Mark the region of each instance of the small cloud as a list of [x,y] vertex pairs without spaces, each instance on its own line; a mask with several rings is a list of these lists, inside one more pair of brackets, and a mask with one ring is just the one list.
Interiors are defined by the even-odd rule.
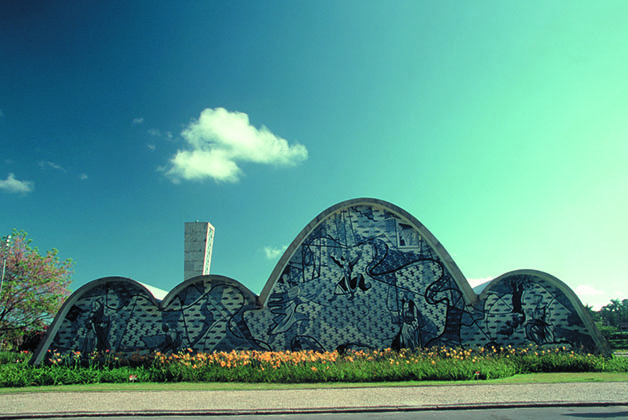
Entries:
[[0,190],[11,193],[20,193],[25,194],[31,192],[34,188],[34,182],[30,181],[23,181],[16,179],[13,173],[9,173],[6,180],[0,180]]
[[189,150],[180,150],[170,159],[170,168],[166,173],[173,181],[186,180],[200,180],[213,177],[214,181],[237,182],[243,173],[238,164],[244,162],[282,166],[295,166],[308,158],[307,148],[300,144],[289,145],[286,140],[277,136],[264,126],[258,129],[251,125],[247,114],[239,112],[231,112],[222,108],[208,109],[201,111],[199,119],[193,121],[180,133],[190,146]]
[[264,247],[264,251],[266,258],[270,260],[274,260],[281,256],[287,248],[287,246],[283,246],[278,248],[269,246],[265,246],[267,247]]
[[575,293],[579,296],[598,296],[606,294],[604,292],[593,287],[588,285],[579,285],[574,289]]
[[147,146],[150,151],[155,151],[156,149],[156,145],[154,144],[148,144]]
[[623,294],[618,291],[612,292],[601,290],[593,286],[589,285],[579,285],[573,289],[575,293],[580,299],[583,303],[592,306],[594,310],[598,310],[605,305],[609,303],[611,299],[615,296],[620,296]]
[[88,179],[88,175],[84,173],[80,173],[82,174],[78,174],[80,175],[78,176],[80,180],[84,181]]
[[0,111],[0,118],[4,117],[5,115],[3,111],[2,110],[1,108]]
[[143,123],[144,122],[144,118],[142,117],[137,117],[132,120],[132,124],[135,125],[139,125]]
[[51,169],[58,170],[64,172],[68,173],[67,172],[62,166],[56,163],[49,161],[39,161],[38,164],[39,165],[41,169]]
[[164,132],[158,129],[152,128],[147,130],[147,133],[151,136],[155,137],[164,138],[168,140],[173,140],[175,136],[174,136],[172,132],[168,131]]

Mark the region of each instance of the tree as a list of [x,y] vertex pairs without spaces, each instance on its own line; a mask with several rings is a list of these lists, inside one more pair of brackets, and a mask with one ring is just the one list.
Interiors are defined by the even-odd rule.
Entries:
[[0,291],[0,347],[7,344],[14,346],[20,342],[22,336],[43,331],[59,309],[64,300],[70,293],[68,288],[71,281],[72,267],[73,263],[71,259],[60,261],[57,255],[58,251],[54,249],[48,251],[42,256],[37,248],[31,248],[29,240],[26,233],[21,231],[13,231],[10,241],[5,237],[0,248],[0,263],[4,263],[6,267]]
[[605,321],[611,326],[619,330],[621,336],[623,337],[623,327],[628,321],[628,299],[624,299],[621,301],[618,299],[612,299],[610,303],[601,308],[600,314]]

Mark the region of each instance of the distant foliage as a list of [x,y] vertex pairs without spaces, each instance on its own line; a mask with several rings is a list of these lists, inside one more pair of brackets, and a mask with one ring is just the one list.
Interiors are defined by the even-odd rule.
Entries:
[[0,293],[0,344],[3,349],[19,349],[23,343],[28,344],[29,349],[36,345],[46,327],[55,315],[66,297],[70,294],[68,287],[71,281],[72,263],[70,259],[62,261],[58,258],[56,249],[49,250],[45,254],[41,254],[37,248],[32,248],[25,232],[19,231],[13,231],[7,247],[7,237],[3,237],[0,249],[0,264],[5,265],[5,271]]
[[599,313],[604,325],[607,325],[615,328],[620,334],[624,333],[625,328],[628,323],[628,299],[618,300],[620,299],[612,299],[610,303],[601,308]]

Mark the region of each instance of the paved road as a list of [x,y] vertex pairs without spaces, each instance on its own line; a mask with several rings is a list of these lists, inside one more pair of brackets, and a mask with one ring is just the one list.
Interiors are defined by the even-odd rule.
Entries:
[[76,416],[115,416],[141,414],[169,415],[268,414],[377,412],[396,411],[464,410],[484,408],[531,407],[581,407],[585,406],[600,407],[628,405],[628,382],[608,383],[532,384],[480,384],[436,386],[324,389],[246,390],[217,391],[89,392],[70,392],[16,393],[0,395],[0,418],[14,418]]

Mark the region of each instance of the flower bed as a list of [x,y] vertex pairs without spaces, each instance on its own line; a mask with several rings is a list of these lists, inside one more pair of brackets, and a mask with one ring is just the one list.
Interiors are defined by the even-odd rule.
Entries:
[[173,354],[151,353],[147,354],[135,353],[129,357],[109,352],[84,355],[77,352],[66,355],[50,353],[47,365],[34,367],[26,363],[27,357],[17,357],[0,365],[0,386],[8,387],[116,382],[256,382],[289,383],[324,382],[366,382],[444,380],[477,380],[501,378],[521,373],[548,372],[628,372],[628,359],[619,357],[606,358],[601,356],[570,351],[565,348],[542,349],[534,348],[493,348],[461,349],[440,347],[414,351],[404,350],[397,352],[389,349],[381,350],[335,352],[291,351],[279,352],[241,351],[206,353],[195,353],[189,350]]

